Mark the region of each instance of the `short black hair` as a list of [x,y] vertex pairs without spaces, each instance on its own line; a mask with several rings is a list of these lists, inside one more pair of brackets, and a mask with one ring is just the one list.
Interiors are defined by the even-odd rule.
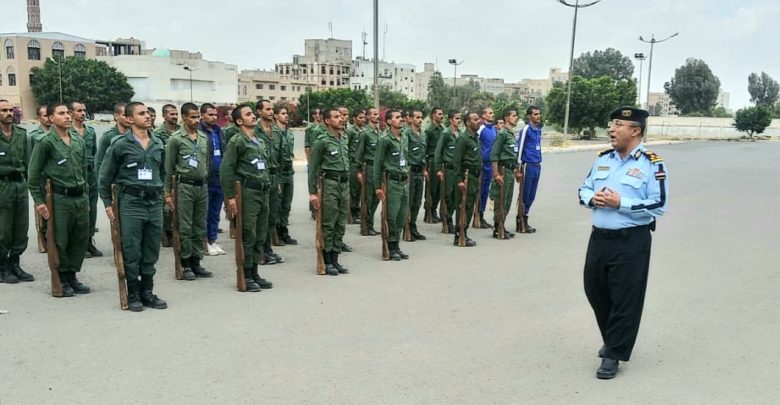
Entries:
[[267,103],[272,104],[269,100],[263,99],[259,100],[255,103],[255,110],[259,110],[262,109],[263,103]]
[[509,108],[505,110],[502,115],[502,119],[506,120],[506,118],[510,116],[512,112],[518,113],[517,112],[515,108]]
[[288,111],[289,114],[289,110],[287,105],[276,105],[278,106],[274,106],[274,114],[278,114],[283,110]]
[[531,105],[527,107],[526,112],[526,116],[530,116],[533,112],[535,110],[537,110],[541,112],[541,110],[538,106],[534,105]]
[[165,114],[167,113],[167,110],[171,109],[176,110],[176,106],[172,104],[164,104],[162,108],[162,113]]
[[144,106],[144,104],[140,102],[131,102],[125,106],[124,113],[125,117],[130,117],[132,116],[134,112],[136,107],[140,106]]
[[452,109],[448,111],[448,118],[450,119],[454,118],[454,115],[462,113],[458,110],[456,109]]
[[249,108],[251,111],[251,107],[248,105],[244,104],[235,107],[232,112],[231,115],[232,118],[234,123],[236,123],[238,119],[241,119],[241,111],[246,108]]
[[[48,115],[47,109],[48,111],[48,109],[46,105],[41,105],[37,107],[36,112],[37,116],[40,117],[41,115],[41,110],[43,110],[45,115]],[[0,102],[4,101],[9,102],[6,100],[0,100]]]
[[114,106],[114,114],[124,114],[126,105],[128,105],[125,103],[116,103]]
[[366,114],[366,109],[364,108],[358,108],[352,113],[353,117],[356,117],[360,115],[361,114]]
[[153,107],[149,106],[151,107],[147,107],[148,112],[151,113],[155,113],[156,115],[156,111]]
[[321,114],[323,118],[323,120],[331,118],[333,113],[338,111],[337,109],[329,108],[327,108],[321,112]]
[[75,109],[74,105],[77,104],[84,104],[79,101],[72,101],[67,104],[67,106],[69,111],[74,111]]
[[47,116],[49,116],[53,115],[57,107],[63,106],[64,107],[68,108],[68,107],[65,103],[61,102],[56,102],[49,104],[47,107]]
[[182,105],[181,110],[181,114],[183,117],[188,115],[191,111],[197,111],[199,110],[197,105],[193,103],[186,103]]
[[477,115],[480,116],[480,117],[485,114],[488,109],[492,110],[492,107],[488,106],[485,107],[483,107],[480,109],[480,113]]
[[208,109],[216,109],[216,108],[213,104],[209,103],[203,103],[200,108],[200,112],[201,114],[205,114],[206,113]]
[[441,107],[435,106],[434,106],[431,111],[430,115],[432,116],[438,111],[442,111],[443,113],[443,109]]
[[392,118],[393,113],[401,113],[401,111],[397,109],[389,109],[385,111],[385,123]]

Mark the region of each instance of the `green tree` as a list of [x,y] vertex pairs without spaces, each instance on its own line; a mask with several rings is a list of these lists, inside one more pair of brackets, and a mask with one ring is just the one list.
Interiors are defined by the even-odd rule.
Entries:
[[468,98],[464,106],[468,111],[481,112],[482,108],[488,107],[492,107],[496,100],[496,96],[488,92],[478,91],[472,93]]
[[665,83],[664,87],[666,92],[682,114],[687,115],[693,113],[709,114],[711,110],[716,104],[720,86],[720,81],[712,72],[707,64],[702,60],[691,58],[686,61],[686,64],[676,69],[675,74],[671,81]]
[[747,133],[748,137],[752,138],[754,134],[760,134],[771,124],[772,118],[772,112],[769,108],[762,106],[755,106],[738,110],[736,113],[733,125],[738,131]]
[[329,108],[335,108],[341,106],[347,107],[351,113],[359,109],[370,107],[373,104],[368,95],[364,90],[356,90],[345,88],[334,88],[330,89],[306,93],[299,98],[298,104],[300,111],[300,117],[308,122],[307,111],[312,111],[316,108],[324,109]]
[[718,106],[713,109],[712,108],[711,115],[713,117],[717,117],[724,118],[731,117],[734,115],[727,111],[725,107],[721,106]]
[[451,87],[446,85],[440,72],[435,71],[428,85],[428,96],[427,101],[430,108],[436,107],[447,108],[452,106],[452,91]]
[[[609,113],[617,107],[627,105],[634,105],[636,98],[636,87],[632,81],[626,80],[615,81],[606,76],[591,79],[587,79],[577,76],[572,76],[572,87],[569,126],[578,133],[585,129],[589,129],[591,134],[595,133],[595,128],[605,128],[609,119]],[[566,85],[560,82],[555,84],[545,100],[547,107],[546,119],[551,123],[564,126],[566,99]]]
[[603,76],[607,76],[615,80],[633,80],[634,65],[629,57],[623,55],[617,50],[612,48],[608,48],[603,51],[596,50],[592,53],[588,52],[582,54],[577,58],[573,62],[572,74],[580,76],[587,79],[593,79]]
[[31,68],[31,85],[33,94],[38,104],[44,105],[60,101],[59,85],[60,81],[60,67],[62,70],[62,97],[64,102],[75,101],[80,101],[86,104],[91,111],[112,111],[115,103],[122,102],[128,102],[132,99],[134,92],[125,75],[106,63],[101,61],[69,57],[59,62],[61,66],[47,59],[42,68],[37,67]]
[[410,110],[414,109],[419,110],[425,115],[427,115],[428,107],[425,101],[421,100],[411,100],[403,93],[391,90],[389,87],[381,86],[380,88],[379,99],[381,108],[388,108],[406,110]]
[[748,90],[751,96],[750,101],[755,103],[758,106],[772,107],[778,99],[778,92],[780,92],[780,85],[770,76],[767,73],[763,72],[759,75],[756,73],[751,73],[748,78]]

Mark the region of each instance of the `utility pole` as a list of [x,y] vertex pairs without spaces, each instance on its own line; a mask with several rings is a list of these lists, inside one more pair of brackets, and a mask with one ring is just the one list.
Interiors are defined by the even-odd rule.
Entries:
[[457,88],[456,84],[457,70],[457,66],[462,64],[466,61],[460,60],[462,61],[458,62],[457,59],[449,59],[448,62],[454,66],[453,87],[453,106],[454,108],[458,108],[457,97]]
[[373,85],[374,95],[374,107],[379,111],[379,96],[378,73],[378,62],[379,64],[378,55],[378,0],[374,0],[374,50],[373,73],[374,81]]
[[646,43],[650,43],[649,65],[648,70],[647,90],[646,99],[646,106],[649,110],[650,106],[649,103],[650,95],[651,77],[653,58],[653,54],[654,44],[664,42],[679,35],[679,32],[676,32],[668,37],[661,40],[656,40],[653,33],[650,40],[646,40],[640,35],[639,40]]
[[642,76],[642,70],[643,62],[646,58],[644,54],[642,53],[635,53],[634,55],[635,59],[639,60],[640,64],[639,75],[638,73],[637,104],[642,108],[641,101]]

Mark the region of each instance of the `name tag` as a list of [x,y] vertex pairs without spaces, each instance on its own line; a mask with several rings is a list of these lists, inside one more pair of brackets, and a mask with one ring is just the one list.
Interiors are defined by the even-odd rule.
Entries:
[[401,167],[405,167],[407,163],[406,164],[406,160],[405,158],[401,158],[399,162],[399,164]]
[[188,159],[192,156],[190,155],[185,155],[184,154],[183,159]]
[[217,157],[221,156],[221,151],[219,149],[215,149],[214,152],[214,156]]
[[541,147],[540,145],[536,145],[535,150],[539,151],[540,149],[541,151]]
[[371,143],[370,146],[372,147],[374,147],[378,144],[374,143]]
[[6,154],[6,152],[0,152],[0,156],[5,156]]
[[139,164],[136,162],[132,162],[134,163],[131,163],[125,166],[128,168],[132,168],[137,166]]
[[198,163],[197,159],[193,158],[190,158],[188,161],[189,166],[193,168],[197,168],[198,167]]
[[420,149],[421,148],[417,147],[415,147],[411,150],[416,151]]
[[610,167],[608,166],[598,166],[597,169],[597,171],[609,171],[610,169]]
[[519,147],[518,145],[514,145],[513,148],[514,152],[517,153],[519,152]]
[[63,159],[57,162],[58,165],[63,165],[67,160],[67,158],[66,158],[64,159]]
[[448,149],[455,149],[455,146],[449,146]]
[[150,169],[138,169],[138,180],[145,181],[151,181],[152,179],[152,170]]
[[473,151],[477,151],[478,149],[478,147],[474,147],[473,150]]
[[392,156],[398,156],[399,154],[399,152],[394,152],[390,154],[392,154]]
[[256,163],[257,170],[261,171],[266,169],[266,163],[264,160],[258,159]]
[[338,154],[339,152],[338,150],[334,150],[330,152],[330,155],[333,156]]

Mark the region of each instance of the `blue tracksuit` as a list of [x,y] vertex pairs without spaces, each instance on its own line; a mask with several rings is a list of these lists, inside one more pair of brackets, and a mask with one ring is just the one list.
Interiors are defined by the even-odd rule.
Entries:
[[220,220],[220,212],[222,207],[224,196],[220,185],[219,170],[221,165],[222,155],[225,146],[224,139],[224,133],[218,125],[213,125],[210,129],[201,121],[199,129],[205,133],[209,139],[208,148],[208,157],[210,161],[210,168],[208,178],[208,200],[207,223],[207,238],[209,243],[215,242],[217,238],[217,231]]
[[489,193],[492,180],[492,163],[490,157],[492,147],[497,135],[497,131],[493,123],[489,122],[484,122],[480,127],[477,132],[480,141],[482,158],[483,163],[482,168],[482,173],[480,201],[479,210],[481,216],[484,213]]
[[542,152],[541,146],[542,136],[542,131],[541,127],[535,128],[529,124],[522,129],[518,138],[518,145],[520,164],[524,171],[523,200],[525,208],[525,214],[527,216],[535,199],[541,172]]

